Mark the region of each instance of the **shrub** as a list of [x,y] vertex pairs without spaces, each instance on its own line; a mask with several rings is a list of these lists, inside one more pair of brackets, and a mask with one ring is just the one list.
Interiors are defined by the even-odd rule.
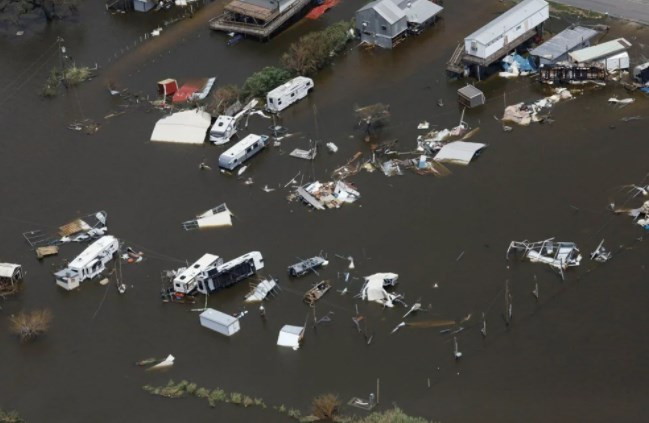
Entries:
[[235,85],[227,85],[218,88],[211,96],[208,106],[208,110],[214,115],[222,114],[226,109],[237,102],[241,94],[239,87]]
[[267,92],[279,86],[289,80],[291,76],[287,70],[268,66],[250,76],[244,83],[242,89],[242,94],[246,97],[260,97],[265,96]]
[[37,337],[45,333],[49,328],[52,318],[52,314],[50,310],[45,309],[43,310],[35,310],[30,313],[21,312],[16,315],[11,317],[10,322],[10,329],[12,332],[20,337],[21,341],[27,341]]
[[312,405],[312,409],[313,415],[322,420],[331,419],[338,413],[340,405],[340,401],[336,395],[329,393],[318,396],[313,399]]
[[375,412],[363,418],[354,421],[354,423],[429,423],[425,419],[418,417],[412,417],[407,415],[402,411],[398,407],[384,412]]
[[5,411],[1,409],[0,410],[0,423],[24,423],[24,420],[20,417],[18,413],[14,411]]
[[351,22],[341,21],[321,31],[309,33],[290,45],[288,50],[282,57],[282,64],[294,74],[303,75],[311,75],[331,62],[332,58],[342,50],[350,39],[349,30],[351,27]]

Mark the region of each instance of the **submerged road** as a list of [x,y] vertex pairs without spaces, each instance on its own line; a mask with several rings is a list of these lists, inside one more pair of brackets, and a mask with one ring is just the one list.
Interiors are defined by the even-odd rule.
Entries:
[[649,25],[649,0],[554,0],[558,3],[607,14],[611,16],[633,21],[647,25]]

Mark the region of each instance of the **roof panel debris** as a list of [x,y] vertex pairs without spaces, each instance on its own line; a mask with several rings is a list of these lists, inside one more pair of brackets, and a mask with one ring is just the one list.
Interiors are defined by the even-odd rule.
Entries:
[[509,246],[506,253],[508,259],[512,251],[518,253],[522,258],[526,258],[531,262],[548,264],[559,272],[563,279],[563,272],[570,267],[575,267],[580,265],[582,258],[579,250],[574,242],[562,242],[554,241],[554,237],[546,240],[536,242],[522,241],[512,241]]

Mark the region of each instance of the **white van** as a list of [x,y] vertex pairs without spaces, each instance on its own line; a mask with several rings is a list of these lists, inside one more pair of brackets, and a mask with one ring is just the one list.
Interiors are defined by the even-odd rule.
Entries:
[[267,103],[266,108],[271,112],[278,112],[285,109],[292,104],[305,97],[314,86],[313,80],[310,78],[299,76],[274,89],[267,94]]
[[261,150],[268,145],[269,137],[265,135],[260,135],[250,134],[243,139],[224,152],[219,158],[219,167],[229,170],[233,170],[239,166],[244,162],[256,154]]

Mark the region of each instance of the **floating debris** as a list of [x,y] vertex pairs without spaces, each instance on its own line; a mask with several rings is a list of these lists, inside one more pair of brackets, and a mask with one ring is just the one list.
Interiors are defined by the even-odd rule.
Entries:
[[170,354],[164,360],[157,364],[147,369],[148,370],[155,370],[162,369],[170,367],[174,364],[175,358],[174,356]]
[[308,259],[303,260],[288,267],[288,271],[290,276],[294,277],[298,277],[303,275],[311,271],[315,271],[315,269],[328,265],[328,261],[324,257],[320,256],[316,256]]
[[560,242],[554,241],[554,237],[546,240],[537,242],[521,241],[512,241],[506,252],[506,258],[508,258],[512,249],[522,254],[522,256],[533,262],[545,263],[558,270],[563,278],[563,271],[570,267],[574,267],[579,266],[582,258],[578,248],[574,242]]
[[272,295],[279,287],[276,279],[265,279],[255,286],[245,297],[245,303],[249,303],[260,302],[267,298],[268,295]]
[[327,142],[326,145],[328,149],[331,153],[336,153],[338,150],[338,148],[336,144],[332,142]]
[[232,214],[225,203],[224,203],[214,208],[210,209],[199,215],[194,219],[182,223],[182,226],[185,231],[227,226],[232,226]]
[[372,275],[371,275],[364,278],[365,282],[361,290],[361,299],[376,302],[387,307],[393,307],[393,302],[400,297],[397,295],[388,293],[385,289],[387,287],[392,287],[397,283],[398,275],[394,273],[377,273]]
[[604,239],[602,239],[598,246],[590,255],[590,259],[598,262],[603,263],[607,261],[612,257],[612,253],[606,249],[603,245],[604,241]]
[[302,199],[302,201],[318,210],[322,210],[334,208],[338,208],[343,204],[355,202],[360,196],[360,194],[351,183],[340,181],[322,183],[318,181],[314,182],[303,187],[298,187],[296,191],[297,196]]

